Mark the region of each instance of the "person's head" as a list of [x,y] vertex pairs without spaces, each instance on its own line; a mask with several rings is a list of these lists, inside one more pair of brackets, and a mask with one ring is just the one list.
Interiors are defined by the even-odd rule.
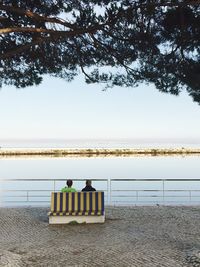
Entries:
[[70,179],[68,179],[66,183],[68,187],[71,187],[73,183],[74,182]]
[[90,180],[86,180],[86,186],[91,186],[92,185],[92,181]]

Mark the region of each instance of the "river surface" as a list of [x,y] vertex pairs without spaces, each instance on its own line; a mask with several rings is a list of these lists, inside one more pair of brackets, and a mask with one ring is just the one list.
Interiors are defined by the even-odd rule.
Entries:
[[0,160],[0,186],[1,206],[36,205],[48,205],[50,192],[54,190],[59,191],[65,184],[65,180],[69,178],[74,180],[74,186],[77,190],[81,190],[84,185],[84,179],[93,179],[93,186],[98,190],[104,190],[106,197],[105,199],[107,204],[126,205],[145,204],[200,204],[200,173],[200,156],[135,156],[133,157],[57,157],[47,158],[43,157],[33,158],[28,157],[2,158]]

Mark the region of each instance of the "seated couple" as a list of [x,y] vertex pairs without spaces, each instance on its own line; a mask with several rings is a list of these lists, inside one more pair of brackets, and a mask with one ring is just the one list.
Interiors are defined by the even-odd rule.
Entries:
[[[73,181],[71,180],[67,180],[66,184],[68,185],[60,190],[62,191],[60,192],[76,192],[76,189],[72,187],[73,183]],[[96,191],[96,189],[92,187],[92,181],[90,180],[86,180],[86,186],[81,190],[82,192],[87,191]]]

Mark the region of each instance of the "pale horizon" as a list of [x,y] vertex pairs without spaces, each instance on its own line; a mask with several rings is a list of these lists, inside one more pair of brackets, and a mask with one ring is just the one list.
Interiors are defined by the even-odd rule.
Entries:
[[167,149],[171,148],[173,149],[177,148],[178,149],[182,148],[191,149],[200,149],[200,139],[173,139],[140,139],[142,138],[134,139],[129,139],[125,138],[117,139],[82,139],[78,138],[74,139],[41,139],[0,139],[0,150],[9,149],[68,149],[110,149],[139,149],[158,148]]
[[0,141],[21,142],[29,142],[27,141],[34,142],[40,142],[59,141],[70,141],[74,142],[79,141],[92,141],[90,142],[97,141],[108,141],[114,142],[118,141],[135,142],[147,143],[161,142],[165,143],[176,142],[183,142],[189,143],[191,142],[200,143],[200,138],[155,138],[127,138],[123,137],[125,138],[0,138]]

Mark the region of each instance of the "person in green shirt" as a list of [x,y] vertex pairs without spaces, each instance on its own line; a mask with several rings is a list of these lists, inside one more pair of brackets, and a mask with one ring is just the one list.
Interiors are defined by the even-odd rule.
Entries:
[[73,183],[73,181],[69,179],[68,181],[67,179],[66,185],[67,183],[67,188],[66,186],[60,190],[62,191],[60,192],[76,192],[76,189],[72,187]]

